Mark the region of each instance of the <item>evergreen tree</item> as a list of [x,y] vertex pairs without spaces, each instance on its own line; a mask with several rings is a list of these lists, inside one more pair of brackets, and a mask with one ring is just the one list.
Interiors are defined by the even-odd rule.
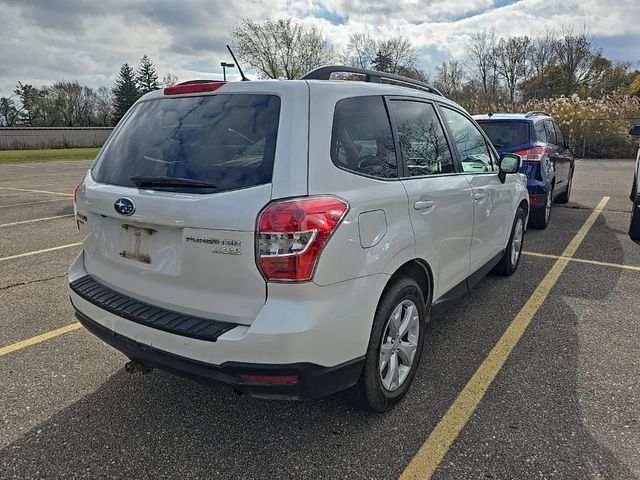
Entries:
[[158,81],[158,76],[155,67],[150,59],[146,54],[141,58],[136,75],[136,81],[138,89],[141,95],[143,95],[149,92],[156,90],[161,87]]
[[118,122],[141,95],[136,84],[135,73],[132,67],[128,63],[124,63],[121,68],[113,89],[113,93],[114,97],[113,106],[114,123]]
[[380,49],[376,55],[372,63],[373,69],[377,71],[391,73],[397,73],[393,71],[393,63],[391,58],[389,54],[383,53]]

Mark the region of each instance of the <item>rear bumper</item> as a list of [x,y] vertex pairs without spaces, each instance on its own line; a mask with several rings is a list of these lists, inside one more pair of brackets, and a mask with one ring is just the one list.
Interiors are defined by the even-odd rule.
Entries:
[[[304,398],[321,398],[354,385],[361,373],[364,363],[364,358],[360,358],[332,367],[324,367],[310,363],[303,363],[276,365],[253,364],[236,362],[229,362],[219,365],[209,364],[163,351],[122,336],[94,321],[76,309],[76,317],[85,328],[105,342],[120,351],[129,358],[151,367],[156,368],[203,383],[215,383],[227,385],[240,392],[258,397],[291,399]],[[248,381],[242,378],[243,375],[287,376],[286,383]]]
[[[176,324],[147,304],[121,304],[117,296],[127,297],[96,280],[97,285],[87,287],[82,279],[90,274],[84,267],[84,255],[82,251],[69,269],[70,299],[81,321],[91,331],[129,357],[149,365],[202,381],[223,383],[244,392],[259,396],[318,397],[346,388],[355,383],[361,371],[361,359],[365,356],[377,301],[353,301],[357,299],[378,298],[388,280],[386,275],[373,275],[325,286],[316,285],[310,282],[299,284],[269,284],[268,299],[251,325],[233,324],[232,328],[210,332],[201,319],[187,318]],[[240,379],[241,371],[252,375],[299,375],[299,381],[291,385],[254,385]],[[200,328],[193,321],[200,321]]]

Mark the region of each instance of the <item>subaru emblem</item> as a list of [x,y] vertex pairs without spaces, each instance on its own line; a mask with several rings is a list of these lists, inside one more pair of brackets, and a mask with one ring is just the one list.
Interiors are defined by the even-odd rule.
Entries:
[[136,208],[134,203],[131,199],[126,197],[122,197],[115,201],[114,206],[115,211],[121,215],[130,216],[135,212]]

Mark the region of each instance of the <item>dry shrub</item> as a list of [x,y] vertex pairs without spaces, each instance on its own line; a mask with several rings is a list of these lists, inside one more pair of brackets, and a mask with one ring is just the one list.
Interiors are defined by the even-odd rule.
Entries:
[[575,153],[581,157],[604,158],[630,158],[635,156],[636,147],[628,135],[629,126],[640,121],[640,98],[625,96],[606,96],[598,99],[590,98],[582,99],[576,95],[570,97],[562,97],[539,101],[530,101],[521,107],[524,111],[533,110],[542,110],[554,117],[561,127],[566,138],[576,140],[579,145]]

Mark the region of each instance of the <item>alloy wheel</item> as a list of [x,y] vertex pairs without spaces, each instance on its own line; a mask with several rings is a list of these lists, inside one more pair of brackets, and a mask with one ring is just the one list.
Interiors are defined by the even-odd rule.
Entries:
[[524,232],[524,224],[522,219],[518,218],[515,225],[511,249],[511,264],[516,266],[521,252],[523,242]]
[[389,391],[395,391],[403,385],[411,370],[418,347],[419,331],[420,327],[418,307],[410,300],[405,300],[399,304],[394,309],[386,324],[381,342],[379,360],[379,368],[380,378],[385,389]]

